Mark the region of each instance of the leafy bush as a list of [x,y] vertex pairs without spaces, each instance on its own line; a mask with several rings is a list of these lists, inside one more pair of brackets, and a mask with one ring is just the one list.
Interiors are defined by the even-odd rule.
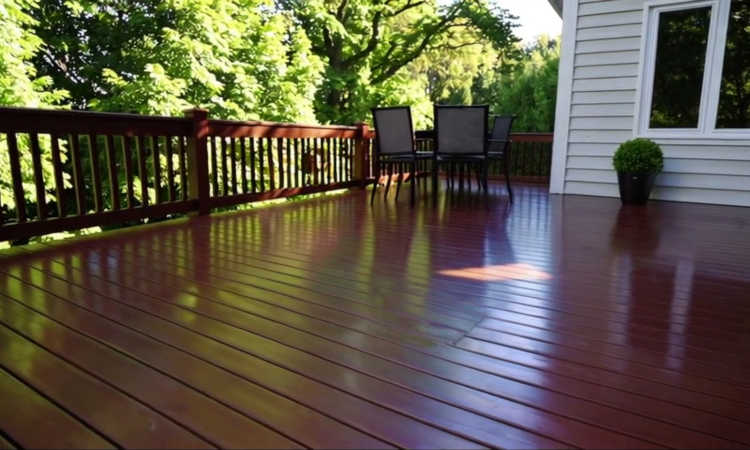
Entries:
[[620,145],[614,155],[613,160],[614,167],[617,172],[640,173],[659,173],[663,168],[663,154],[659,145],[649,139],[641,138],[637,138],[625,142]]

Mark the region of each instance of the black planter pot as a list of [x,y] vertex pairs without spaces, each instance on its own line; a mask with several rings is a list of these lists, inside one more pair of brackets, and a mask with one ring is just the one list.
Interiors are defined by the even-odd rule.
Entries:
[[638,173],[618,172],[618,180],[621,200],[623,204],[637,204],[641,205],[647,202],[657,174],[655,173]]

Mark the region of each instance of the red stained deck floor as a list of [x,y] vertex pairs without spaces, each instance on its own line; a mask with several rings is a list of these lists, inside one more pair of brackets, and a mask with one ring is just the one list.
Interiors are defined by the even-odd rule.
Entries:
[[12,249],[0,261],[0,447],[429,447],[433,448],[676,447],[750,447],[750,208],[652,202],[647,208],[621,209],[617,199],[548,196],[542,187],[518,186],[514,205],[509,206],[499,184],[492,184],[489,200],[470,195],[442,197],[437,206],[422,198],[412,210],[405,194],[399,203],[379,197],[372,208],[364,191],[261,209],[172,222],[64,242]]

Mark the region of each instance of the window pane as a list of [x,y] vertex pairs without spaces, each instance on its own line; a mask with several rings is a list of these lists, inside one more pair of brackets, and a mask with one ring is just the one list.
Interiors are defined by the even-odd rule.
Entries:
[[731,6],[724,59],[718,112],[716,128],[750,128],[750,0],[733,0]]
[[650,128],[697,128],[703,79],[711,10],[710,6],[684,10],[665,12],[660,13],[650,124]]

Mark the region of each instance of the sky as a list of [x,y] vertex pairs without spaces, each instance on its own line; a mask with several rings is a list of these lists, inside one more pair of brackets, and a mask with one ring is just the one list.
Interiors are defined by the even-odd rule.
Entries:
[[557,36],[561,33],[562,27],[562,21],[547,0],[500,0],[496,3],[503,8],[508,10],[513,14],[520,18],[516,21],[521,25],[515,31],[516,35],[520,37],[525,43],[533,42],[536,36],[546,33],[553,37]]

